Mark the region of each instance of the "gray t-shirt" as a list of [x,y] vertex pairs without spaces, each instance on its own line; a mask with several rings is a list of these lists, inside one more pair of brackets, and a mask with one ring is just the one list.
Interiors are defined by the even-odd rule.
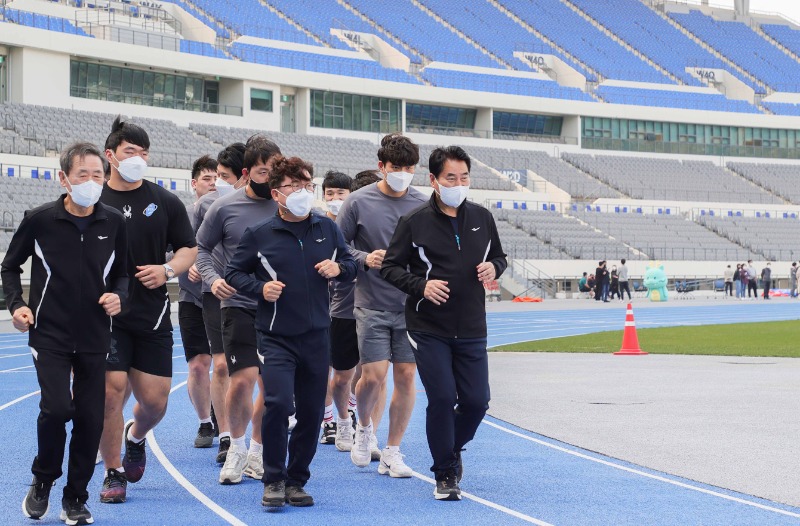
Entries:
[[356,280],[345,282],[340,282],[332,280],[332,292],[330,302],[330,314],[332,318],[347,319],[354,319],[354,297]]
[[627,282],[628,280],[628,270],[627,266],[623,264],[624,265],[620,265],[618,274],[618,278],[620,282]]
[[[179,288],[179,302],[190,302],[201,308],[202,308],[202,282],[192,282],[188,276],[188,271],[178,276]],[[196,232],[194,211],[195,205],[191,204],[186,206],[188,216],[193,229]]]
[[[225,268],[236,252],[245,229],[277,213],[277,204],[272,200],[253,199],[247,195],[244,187],[215,201],[211,204],[197,233],[198,255],[196,264],[205,284],[209,287],[225,273]],[[256,309],[258,299],[238,293],[229,299],[221,301],[221,308],[232,307]],[[213,259],[213,251],[217,246],[221,247],[221,260],[218,266]]]
[[355,292],[354,306],[374,310],[394,312],[404,312],[405,306],[406,294],[385,281],[376,269],[367,269],[365,262],[366,256],[374,250],[387,249],[400,217],[418,208],[429,200],[424,194],[410,186],[403,197],[390,197],[380,191],[376,182],[349,195],[342,207],[336,221],[343,234],[345,241],[351,244],[353,256],[359,264],[359,269]]
[[[189,216],[196,236],[201,225],[209,208],[220,196],[218,191],[210,192],[203,196],[195,203],[193,213]],[[212,252],[212,260],[215,268],[224,270],[222,263],[222,247],[217,245]],[[202,293],[211,293],[210,286],[206,284],[205,280],[201,280]]]

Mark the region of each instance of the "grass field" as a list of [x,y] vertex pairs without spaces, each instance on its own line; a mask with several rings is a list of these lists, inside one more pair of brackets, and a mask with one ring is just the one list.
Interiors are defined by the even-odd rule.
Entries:
[[[639,343],[643,351],[656,354],[675,354],[774,357],[800,357],[800,321],[783,321],[779,322],[668,327],[638,330]],[[610,353],[620,350],[623,331],[617,330],[586,335],[525,342],[492,348],[493,351],[539,352]]]

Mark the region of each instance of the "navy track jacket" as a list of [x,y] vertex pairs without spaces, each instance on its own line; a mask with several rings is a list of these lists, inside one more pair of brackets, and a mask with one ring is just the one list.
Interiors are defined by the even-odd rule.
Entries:
[[[13,237],[2,265],[2,282],[10,313],[24,306],[29,306],[34,314],[34,325],[30,327],[29,345],[38,350],[79,352],[107,354],[109,350],[111,321],[98,301],[106,291],[118,294],[123,305],[126,301],[129,280],[126,267],[127,257],[127,239],[125,219],[117,210],[97,202],[88,226],[82,235],[64,207],[64,195],[57,200],[40,206],[27,212]],[[32,256],[29,302],[24,301],[20,277],[22,264]]]
[[[467,200],[457,208],[458,234],[454,229],[451,219],[439,209],[433,194],[427,203],[401,218],[388,248],[380,271],[383,278],[407,294],[406,309],[406,326],[409,331],[424,332],[447,338],[483,338],[487,336],[485,309],[485,290],[477,275],[477,266],[483,262],[491,262],[495,267],[497,279],[507,267],[506,256],[502,248],[494,219],[488,210]],[[443,304],[438,306],[423,298],[428,279],[448,281],[449,299]]]
[[[357,266],[339,229],[329,218],[313,214],[301,223],[287,223],[277,215],[246,229],[236,253],[227,266],[225,280],[238,291],[259,298],[255,326],[259,331],[282,336],[297,336],[310,331],[328,328],[330,324],[328,280],[322,277],[314,267],[319,262],[330,259],[339,263],[341,272],[336,281],[352,281],[356,276]],[[277,302],[267,302],[263,297],[263,288],[266,282],[274,280],[284,282],[285,286]],[[295,227],[305,222],[303,234],[298,237],[287,226]]]

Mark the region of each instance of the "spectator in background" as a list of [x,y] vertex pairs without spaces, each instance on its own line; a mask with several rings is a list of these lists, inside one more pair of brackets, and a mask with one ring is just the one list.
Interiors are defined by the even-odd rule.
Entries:
[[753,264],[752,260],[748,260],[747,264],[745,268],[747,275],[747,297],[750,298],[751,291],[753,295],[752,299],[757,299],[757,281],[758,277],[756,269]]
[[596,294],[596,279],[594,274],[588,274],[587,281],[586,283],[589,289],[589,298],[595,298]]
[[596,290],[595,299],[598,301],[608,302],[608,293],[610,281],[609,280],[609,274],[606,265],[606,261],[604,260],[599,262],[595,272]]
[[591,293],[592,293],[591,289],[588,285],[588,272],[583,272],[582,278],[580,279],[578,284],[580,293],[587,293],[589,298],[591,298]]
[[741,270],[741,264],[737,264],[735,269],[733,273],[733,281],[735,290],[736,298],[739,299],[742,297],[742,293]]
[[748,289],[749,274],[745,263],[739,265],[739,270],[738,272],[739,276],[740,300],[744,300],[745,296],[745,293]]
[[[733,294],[733,290],[734,272],[730,265],[728,265],[723,274],[724,279],[725,295],[732,296]],[[738,298],[738,291],[737,296]]]
[[621,300],[619,289],[619,277],[617,271],[617,266],[612,266],[610,277],[610,299],[614,299],[615,294]]
[[763,291],[763,297],[766,301],[770,299],[769,294],[771,283],[771,271],[770,264],[771,263],[767,262],[765,267],[761,270],[761,276]]
[[790,289],[790,297],[797,297],[797,273],[798,269],[797,266],[797,262],[792,262],[789,273]]
[[619,283],[620,301],[624,300],[624,294],[627,290],[628,295],[628,299],[631,300],[631,293],[629,288],[628,269],[626,265],[626,259],[621,259],[621,263],[618,270],[619,279]]

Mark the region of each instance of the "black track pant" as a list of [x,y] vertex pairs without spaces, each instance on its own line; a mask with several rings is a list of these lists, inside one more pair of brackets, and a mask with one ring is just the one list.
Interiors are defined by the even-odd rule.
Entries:
[[[66,442],[66,423],[72,419],[73,426],[69,449],[67,481],[63,493],[64,497],[85,502],[88,497],[87,486],[93,474],[104,421],[106,353],[77,353],[58,351],[41,350],[33,352],[34,362],[41,391],[40,412],[37,421],[38,453],[33,462],[32,472],[40,481],[49,482],[56,480],[62,475],[62,466]],[[71,378],[74,383],[70,389]]]

